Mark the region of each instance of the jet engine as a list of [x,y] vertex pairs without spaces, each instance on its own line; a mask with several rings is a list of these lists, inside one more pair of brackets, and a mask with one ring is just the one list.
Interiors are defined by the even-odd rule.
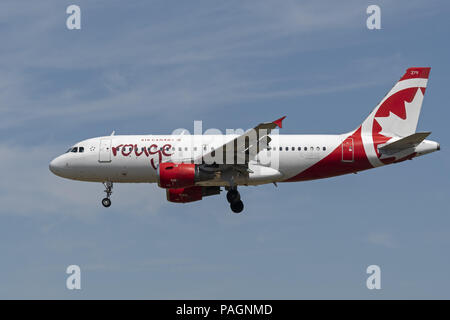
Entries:
[[200,170],[199,165],[195,164],[185,163],[178,163],[166,162],[160,164],[158,170],[158,185],[162,188],[184,188],[194,186],[196,182],[210,180],[214,179],[214,172],[207,172]]
[[163,188],[179,188],[193,186],[195,183],[195,164],[175,163],[166,162],[159,165],[158,172],[158,185]]

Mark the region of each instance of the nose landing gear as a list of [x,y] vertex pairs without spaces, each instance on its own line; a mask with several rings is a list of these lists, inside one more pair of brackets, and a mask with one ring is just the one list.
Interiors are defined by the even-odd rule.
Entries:
[[230,204],[230,206],[231,210],[235,213],[239,213],[243,211],[244,207],[244,205],[242,201],[241,200],[239,192],[238,193],[237,188],[230,188],[227,194],[227,199]]
[[108,181],[103,183],[105,187],[106,198],[103,198],[102,201],[102,205],[107,208],[111,206],[111,202],[110,197],[112,193],[113,183]]
[[112,206],[111,205],[111,200],[109,198],[105,198],[103,199],[102,200],[102,205],[107,208],[108,207]]

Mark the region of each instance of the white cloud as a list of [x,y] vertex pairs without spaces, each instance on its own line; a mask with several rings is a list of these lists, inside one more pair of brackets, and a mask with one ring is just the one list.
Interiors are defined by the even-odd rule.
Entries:
[[[40,1],[18,8],[13,0],[0,3],[0,21],[13,27],[0,30],[4,47],[0,54],[1,61],[8,61],[0,69],[0,109],[2,113],[0,128],[20,127],[38,121],[66,120],[69,116],[72,121],[82,120],[117,119],[130,112],[147,116],[158,114],[163,110],[200,110],[219,107],[243,100],[252,101],[259,99],[286,97],[350,90],[362,84],[360,79],[315,85],[307,84],[300,88],[290,86],[287,78],[266,80],[256,79],[235,65],[236,59],[282,59],[287,54],[309,51],[323,45],[307,35],[349,27],[360,14],[357,3],[301,3],[294,1],[229,2],[218,5],[206,5],[193,8],[180,6],[169,10],[164,18],[152,12],[138,16],[135,20],[125,19],[118,24],[108,19],[109,14],[121,15],[115,10],[122,7],[136,14],[150,9],[153,5],[160,10],[159,2],[125,5],[121,2],[80,2],[84,20],[82,31],[69,31],[65,29],[65,4],[55,5],[53,1]],[[273,85],[280,80],[286,84],[282,90]],[[285,45],[287,39],[292,39],[289,46]],[[327,41],[328,50],[334,44]]]

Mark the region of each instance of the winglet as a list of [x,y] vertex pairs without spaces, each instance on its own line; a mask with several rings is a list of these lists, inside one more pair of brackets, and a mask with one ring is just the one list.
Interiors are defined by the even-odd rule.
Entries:
[[280,128],[282,128],[282,122],[286,117],[287,116],[283,116],[283,117],[278,119],[272,122],[275,124]]

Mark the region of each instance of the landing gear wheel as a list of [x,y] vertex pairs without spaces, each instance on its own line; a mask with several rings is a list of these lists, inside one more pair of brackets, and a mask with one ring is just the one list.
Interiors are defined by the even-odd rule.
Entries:
[[236,201],[238,201],[240,200],[240,196],[239,192],[235,189],[232,189],[228,191],[227,195],[227,199],[230,204]]
[[244,205],[242,201],[240,200],[239,200],[232,202],[230,205],[231,210],[235,213],[239,213],[243,211],[244,207]]
[[102,205],[107,208],[111,206],[111,202],[110,197],[112,193],[113,183],[109,181],[103,183],[105,187],[106,198],[102,199]]
[[111,205],[111,200],[108,198],[104,198],[102,201],[102,205],[107,208],[108,207],[112,206]]

